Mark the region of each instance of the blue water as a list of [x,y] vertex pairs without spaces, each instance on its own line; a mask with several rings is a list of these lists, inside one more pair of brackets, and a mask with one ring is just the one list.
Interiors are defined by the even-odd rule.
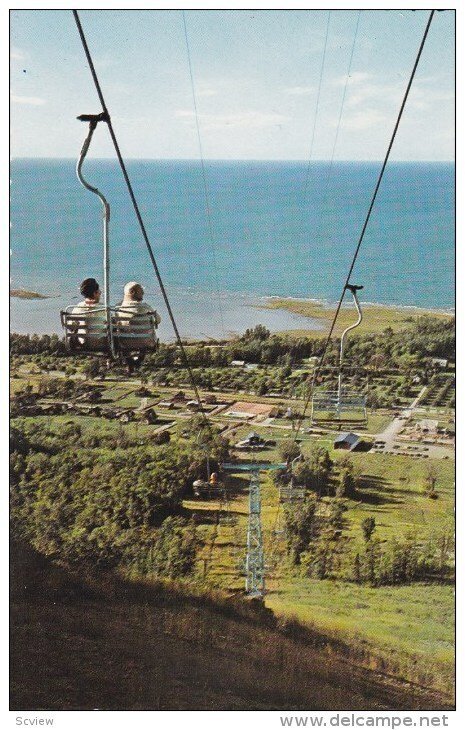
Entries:
[[[257,311],[252,307],[261,296],[300,297],[333,301],[338,299],[364,220],[380,167],[379,163],[333,163],[265,162],[206,162],[207,206],[200,163],[196,161],[129,161],[127,167],[155,254],[183,335],[214,335],[241,330],[261,320],[275,330],[302,326],[302,318],[283,313]],[[101,211],[99,200],[80,186],[75,176],[73,160],[15,160],[12,165],[11,214],[12,286],[55,295],[58,299],[38,301],[12,300],[12,329],[19,331],[57,331],[57,309],[78,299],[77,283],[89,275],[102,280]],[[454,307],[454,167],[448,163],[389,163],[352,279],[364,285],[363,299],[371,302],[432,308]],[[147,299],[159,305],[160,296],[144,243],[117,163],[105,160],[85,162],[85,172],[89,181],[101,188],[111,204],[112,301],[119,301],[124,281],[139,280],[146,286]]]

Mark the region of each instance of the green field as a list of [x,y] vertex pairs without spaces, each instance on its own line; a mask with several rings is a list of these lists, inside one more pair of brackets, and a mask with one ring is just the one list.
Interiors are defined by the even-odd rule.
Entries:
[[[262,524],[266,562],[268,566],[266,605],[286,619],[294,618],[342,642],[353,654],[373,668],[386,667],[416,681],[427,682],[439,689],[451,692],[454,656],[454,593],[451,585],[417,584],[396,587],[386,586],[374,588],[341,581],[321,581],[303,577],[288,565],[283,538],[274,534],[282,516],[277,490],[267,474],[262,475]],[[401,538],[411,532],[421,537],[435,531],[439,534],[453,528],[454,493],[453,489],[454,467],[451,462],[438,461],[437,500],[430,500],[424,494],[425,464],[408,457],[354,453],[351,458],[362,471],[362,486],[359,500],[348,501],[347,528],[351,540],[363,547],[361,521],[368,516],[376,517],[376,535],[383,541],[394,537]],[[208,523],[208,515],[219,509],[219,503],[192,500],[184,505],[189,512],[203,513],[204,521],[199,528],[204,546],[199,558],[197,576],[224,590],[240,590],[244,584],[243,568],[246,540],[248,504],[248,480],[245,474],[227,478],[231,494],[229,508],[235,519],[235,525]],[[318,443],[331,449],[331,439],[319,439]],[[310,447],[311,439],[302,444],[304,454]],[[342,453],[331,450],[331,457],[340,458]],[[265,459],[278,458],[274,449]],[[250,453],[243,457],[253,458]]]
[[387,665],[403,676],[451,692],[453,688],[454,642],[454,591],[452,586],[415,584],[410,586],[371,588],[342,582],[320,581],[293,577],[280,580],[275,590],[271,590],[265,602],[280,616],[294,616],[299,620],[352,646],[355,651],[366,652],[372,667],[378,669]]

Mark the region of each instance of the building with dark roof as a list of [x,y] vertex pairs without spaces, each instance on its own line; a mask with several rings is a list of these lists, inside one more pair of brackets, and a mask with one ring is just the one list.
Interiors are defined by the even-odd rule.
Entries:
[[357,434],[350,432],[342,433],[335,438],[334,443],[334,449],[343,449],[353,451],[363,443],[361,438]]

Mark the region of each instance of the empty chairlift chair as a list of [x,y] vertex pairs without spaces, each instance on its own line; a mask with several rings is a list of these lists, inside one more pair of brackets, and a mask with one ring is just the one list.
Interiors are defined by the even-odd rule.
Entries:
[[366,396],[358,392],[345,388],[342,381],[345,339],[349,332],[359,326],[362,320],[362,313],[357,294],[363,287],[358,285],[347,284],[346,289],[352,293],[353,299],[358,315],[357,321],[345,329],[341,336],[339,356],[337,390],[314,390],[312,400],[311,423],[318,421],[318,414],[323,413],[327,414],[326,420],[341,422],[346,414],[353,414],[353,418],[347,420],[362,421],[366,422]]

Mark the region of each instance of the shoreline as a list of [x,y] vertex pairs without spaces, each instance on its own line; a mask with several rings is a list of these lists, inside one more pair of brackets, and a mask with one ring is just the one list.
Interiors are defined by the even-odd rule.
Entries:
[[[328,330],[337,304],[323,299],[235,293],[223,292],[221,298],[221,316],[212,309],[212,298],[200,291],[173,290],[171,300],[175,309],[183,340],[195,341],[216,340],[232,340],[244,333],[246,329],[262,324],[275,334],[286,334],[292,337],[323,337]],[[26,288],[10,289],[11,331],[20,334],[41,334],[62,333],[58,324],[56,299],[62,299],[64,295],[43,294]],[[361,301],[363,320],[356,333],[362,334],[382,332],[389,327],[396,331],[403,329],[416,318],[425,316],[447,322],[455,315],[453,310],[428,308],[411,305],[395,305]],[[355,322],[356,314],[352,301],[343,302],[333,334],[338,337],[344,328]],[[158,332],[162,341],[169,342],[174,340],[167,314],[161,307],[162,324]],[[152,294],[149,298],[156,300],[157,296]]]
[[[408,310],[418,312],[425,314],[437,314],[451,316],[455,316],[455,307],[425,307],[417,305],[405,304],[388,304],[381,302],[364,301],[359,298],[360,304],[364,307],[375,307],[393,310]],[[276,308],[268,303],[278,302],[287,302],[299,304],[308,304],[331,310],[337,306],[337,302],[321,298],[271,295],[267,295],[259,297],[267,302],[266,308]],[[342,304],[342,308],[352,307],[351,301],[347,301]]]
[[[359,334],[380,333],[389,327],[396,331],[403,329],[417,317],[425,316],[437,319],[448,320],[455,316],[455,310],[427,308],[410,305],[394,305],[360,301],[363,318],[358,330]],[[320,325],[317,329],[310,327],[293,333],[297,334],[321,335],[323,326],[330,325],[338,303],[312,298],[282,297],[272,296],[265,297],[262,305],[257,305],[257,309],[283,310],[316,321]],[[333,335],[338,336],[348,326],[353,323],[356,316],[355,307],[349,300],[342,304]]]

